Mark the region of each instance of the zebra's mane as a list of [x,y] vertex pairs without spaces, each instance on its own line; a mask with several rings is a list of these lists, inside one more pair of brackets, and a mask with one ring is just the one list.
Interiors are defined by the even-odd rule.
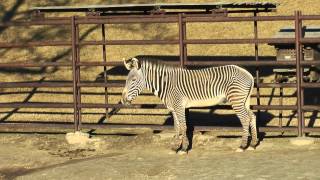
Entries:
[[161,59],[153,58],[140,57],[139,59],[138,57],[138,59],[143,67],[144,65],[148,64],[149,67],[164,67],[168,68],[179,69],[180,67],[179,65],[171,64],[173,63],[168,63],[168,61],[165,61]]

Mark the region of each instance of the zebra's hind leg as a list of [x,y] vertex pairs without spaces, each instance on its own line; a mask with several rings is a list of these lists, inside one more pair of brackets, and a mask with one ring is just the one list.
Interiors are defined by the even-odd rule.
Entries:
[[232,106],[238,117],[239,118],[242,125],[243,130],[242,134],[242,138],[240,147],[235,151],[237,152],[243,152],[248,146],[249,129],[250,123],[250,118],[251,120],[249,113],[245,107],[241,104],[232,104]]
[[252,137],[250,145],[248,149],[249,150],[255,150],[255,149],[259,142],[258,138],[258,134],[256,124],[256,117],[254,113],[249,109],[248,110],[248,111],[250,115],[250,123],[251,137]]
[[180,149],[182,142],[182,141],[179,137],[179,131],[180,133],[179,126],[179,122],[176,114],[173,110],[172,113],[174,122],[174,126],[176,134],[173,137],[173,139],[171,143],[171,149],[174,151],[178,151],[178,149]]
[[185,110],[183,109],[180,110],[172,112],[174,120],[174,124],[176,133],[173,140],[171,149],[177,152],[179,151],[179,150],[183,152],[187,152],[189,145],[189,140],[188,140],[186,132],[187,132],[187,128],[185,116]]

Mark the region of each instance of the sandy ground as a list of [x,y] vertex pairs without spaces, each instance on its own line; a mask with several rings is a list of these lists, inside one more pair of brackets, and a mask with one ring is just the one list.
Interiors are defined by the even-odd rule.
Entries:
[[170,132],[153,133],[149,131],[143,131],[143,133],[122,133],[93,136],[101,140],[80,148],[66,144],[65,134],[0,134],[0,179],[262,179],[318,179],[320,172],[317,170],[320,164],[320,142],[318,138],[314,138],[314,143],[306,146],[295,146],[289,142],[296,137],[279,137],[275,134],[266,136],[256,151],[247,151],[243,153],[236,153],[235,150],[240,142],[239,136],[220,136],[224,133],[195,133],[193,139],[193,146],[187,155],[178,155],[169,150],[170,139],[174,133]]

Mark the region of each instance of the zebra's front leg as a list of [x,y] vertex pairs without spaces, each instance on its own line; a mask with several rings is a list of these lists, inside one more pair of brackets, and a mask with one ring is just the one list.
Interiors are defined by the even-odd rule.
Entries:
[[187,132],[187,128],[185,114],[185,109],[180,109],[172,112],[174,120],[174,124],[176,133],[173,140],[172,145],[172,150],[177,151],[187,152],[189,145],[189,140],[188,140],[186,132]]

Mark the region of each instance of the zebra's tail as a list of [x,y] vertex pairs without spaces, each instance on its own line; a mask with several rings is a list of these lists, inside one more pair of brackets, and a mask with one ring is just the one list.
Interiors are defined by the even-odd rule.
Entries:
[[250,107],[250,99],[252,92],[254,88],[254,80],[252,76],[252,79],[250,89],[247,95],[246,102],[245,101],[245,106],[249,111]]
[[252,75],[246,70],[242,68],[240,68],[243,73],[247,75],[244,76],[247,77],[247,81],[248,81],[247,85],[249,86],[248,88],[248,92],[247,96],[245,100],[245,106],[247,110],[250,110],[250,99],[252,92],[254,88],[254,79]]

